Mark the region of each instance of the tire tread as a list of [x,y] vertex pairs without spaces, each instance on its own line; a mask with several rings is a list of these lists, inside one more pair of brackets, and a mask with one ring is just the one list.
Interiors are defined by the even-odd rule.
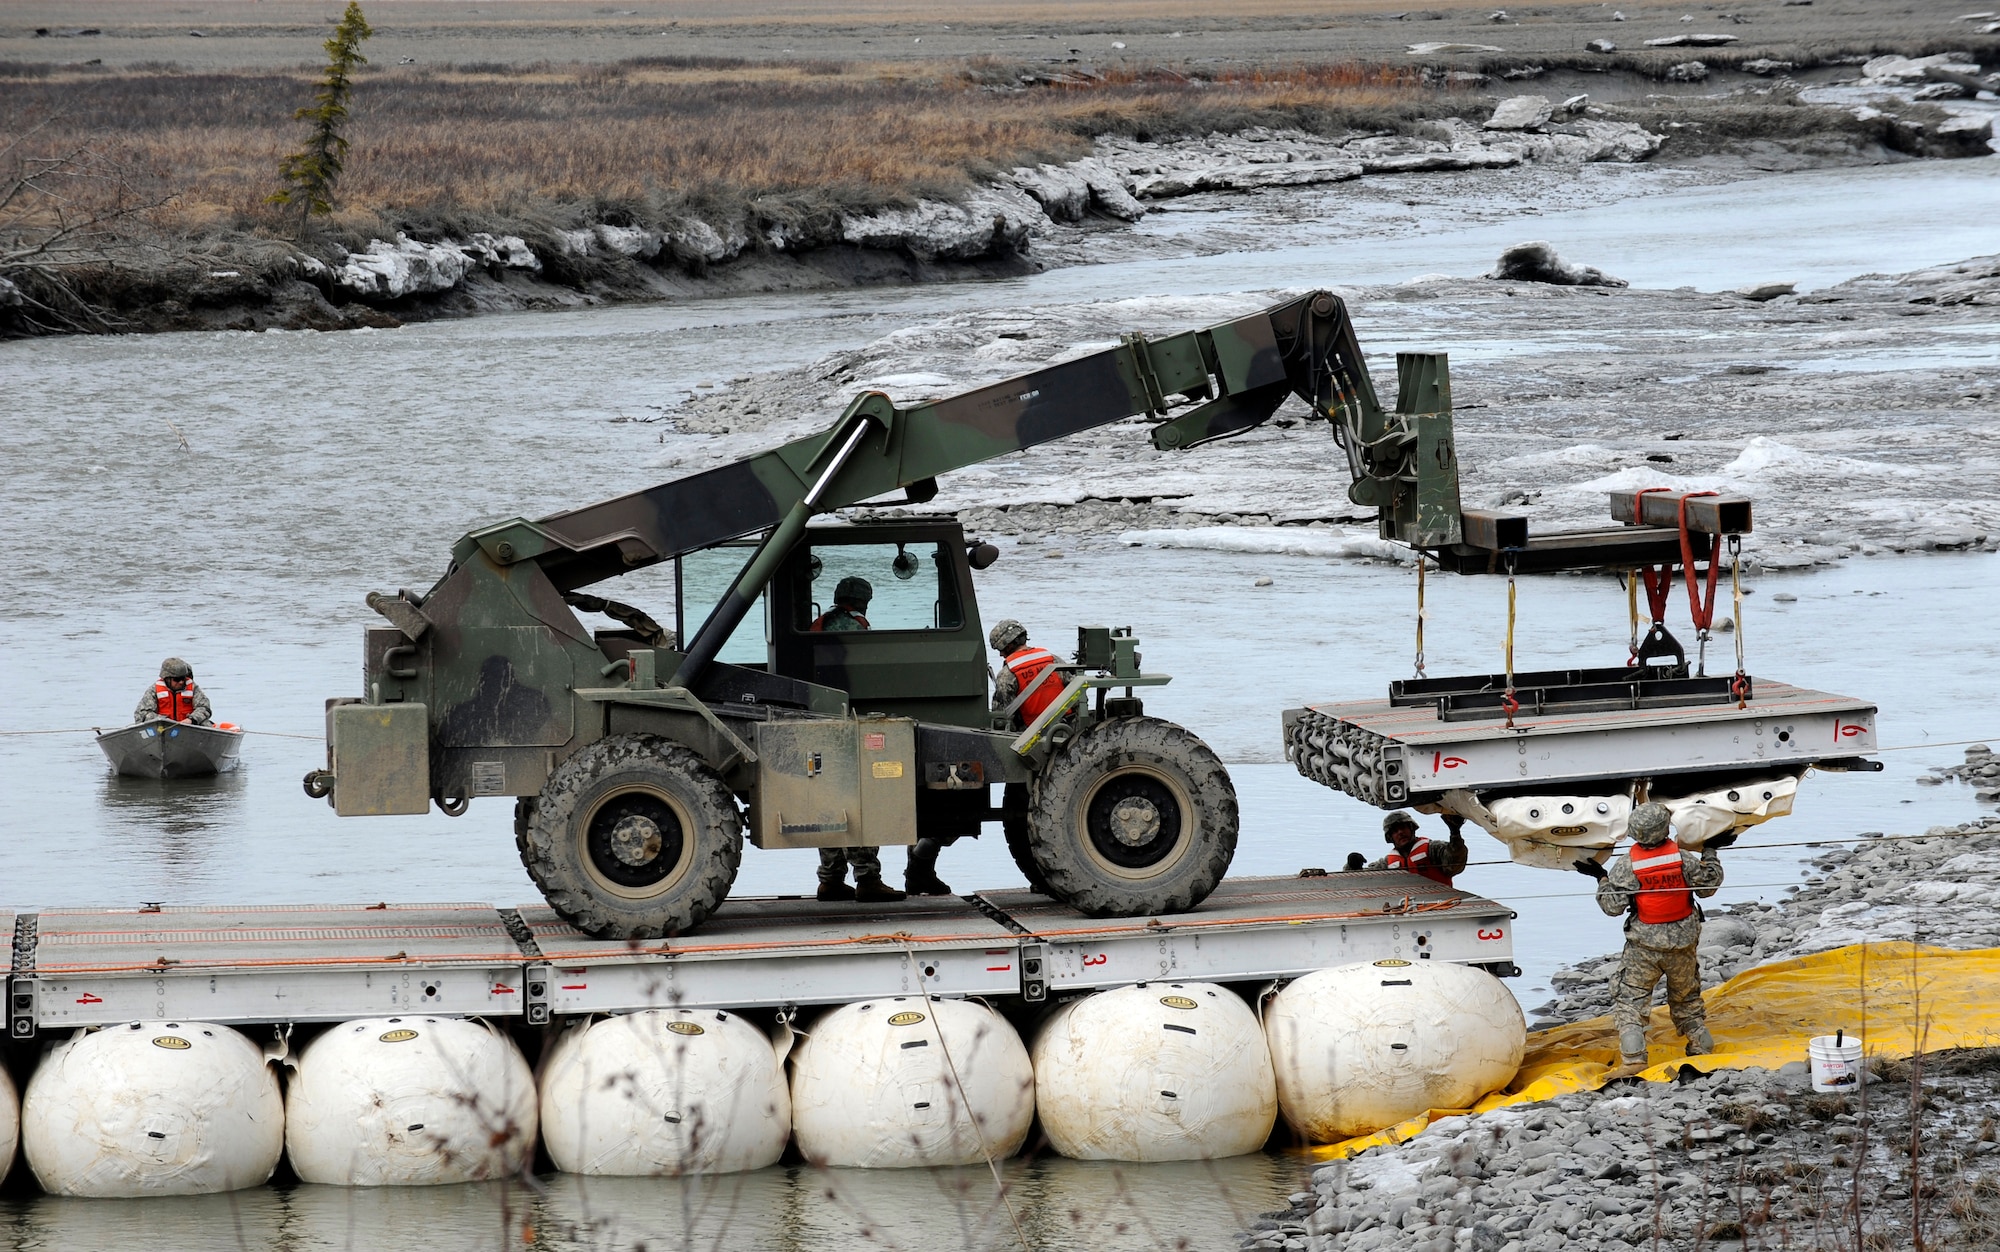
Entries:
[[[728,895],[741,862],[743,819],[733,795],[699,755],[683,745],[657,735],[631,734],[597,740],[559,764],[537,798],[517,806],[514,832],[524,867],[553,910],[572,926],[594,937],[609,939],[650,939],[687,930],[705,920]],[[696,863],[672,902],[635,902],[621,909],[592,890],[580,867],[571,863],[562,850],[574,841],[569,826],[577,799],[603,777],[633,766],[645,766],[680,775],[698,822],[708,829],[684,832],[695,844]],[[658,916],[641,916],[642,908]]]

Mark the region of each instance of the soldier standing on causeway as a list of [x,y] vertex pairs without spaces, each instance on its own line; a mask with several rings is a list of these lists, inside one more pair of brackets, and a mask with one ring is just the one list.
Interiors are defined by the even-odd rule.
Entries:
[[205,726],[212,724],[212,711],[209,699],[194,681],[192,668],[184,659],[169,656],[161,665],[158,681],[145,692],[135,709],[133,722],[142,722],[155,717]]
[[[996,713],[1009,709],[1026,689],[1029,693],[1012,715],[1012,725],[1024,728],[1054,702],[1065,688],[1061,672],[1050,672],[1058,659],[1047,650],[1029,646],[1026,628],[1015,619],[1003,619],[989,630],[989,644],[1003,661],[995,676],[991,707]],[[937,876],[936,866],[940,851],[954,841],[956,836],[943,839],[928,836],[920,839],[908,855],[905,886],[911,894],[934,895],[950,894],[950,887]]]
[[1702,916],[1694,897],[1712,898],[1725,876],[1715,852],[1736,840],[1733,831],[1708,840],[1699,854],[1684,851],[1673,841],[1668,810],[1656,802],[1635,808],[1628,825],[1635,844],[1607,867],[1587,858],[1574,863],[1578,871],[1599,880],[1595,899],[1609,917],[1627,913],[1626,940],[1614,997],[1614,1019],[1619,1035],[1622,1072],[1635,1073],[1648,1063],[1645,1025],[1655,987],[1664,976],[1672,1024],[1686,1039],[1686,1055],[1704,1055],[1714,1051],[1702,1001],[1697,952]]
[[[820,848],[817,899],[823,902],[889,903],[905,899],[905,893],[888,886],[883,880],[878,848],[870,846]],[[839,580],[833,596],[834,607],[813,621],[809,630],[832,632],[868,631],[872,628],[865,614],[874,594],[870,582],[852,574]],[[845,880],[851,864],[856,884],[850,888]]]

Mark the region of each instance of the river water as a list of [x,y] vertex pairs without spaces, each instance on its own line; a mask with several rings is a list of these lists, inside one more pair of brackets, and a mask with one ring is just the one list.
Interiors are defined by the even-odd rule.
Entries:
[[[1514,237],[1537,237],[1645,285],[1729,286],[1744,280],[1746,257],[1722,245],[1758,229],[1752,277],[1827,283],[1863,270],[1898,271],[1996,249],[1989,225],[1970,233],[1960,208],[1993,201],[2000,161],[1961,161],[1777,178],[1653,195],[1514,223],[1375,229],[1260,253],[1135,260],[986,284],[511,316],[337,334],[204,334],[0,344],[0,477],[15,525],[0,656],[13,685],[0,725],[0,900],[13,907],[164,903],[534,899],[512,849],[508,805],[482,800],[466,815],[341,821],[300,793],[326,696],[357,694],[364,592],[430,584],[456,537],[476,521],[550,511],[647,485],[668,434],[637,421],[704,379],[796,366],[941,310],[1474,272]],[[1373,692],[1409,671],[1412,575],[1397,566],[1122,544],[1108,536],[1069,546],[1060,562],[1015,543],[982,579],[984,617],[1018,616],[1047,641],[1085,620],[1135,626],[1151,669],[1181,675],[1148,708],[1197,729],[1230,761],[1245,809],[1237,873],[1285,873],[1380,849],[1378,814],[1299,778],[1278,758],[1278,710],[1303,701]],[[543,1197],[473,1188],[361,1194],[308,1186],[181,1202],[0,1201],[0,1246],[351,1247],[417,1239],[440,1248],[497,1246],[531,1237],[534,1247],[1009,1247],[1015,1239],[983,1173],[824,1174],[778,1168],[740,1179],[668,1184],[549,1179]],[[1763,828],[1732,854],[1725,899],[1777,895],[1798,876],[1795,843],[1962,820],[1975,811],[1964,788],[1916,788],[1914,776],[1959,754],[1935,743],[2000,734],[2000,640],[1985,618],[1999,582],[1991,555],[1864,561],[1756,581],[1745,638],[1753,674],[1878,699],[1889,766],[1886,774],[1808,779],[1795,817]],[[1034,1248],[1229,1246],[1231,1232],[1296,1188],[1306,1165],[1261,1154],[1211,1166],[1110,1168],[1055,1160],[1011,1163],[1020,1218]],[[171,789],[111,777],[84,728],[120,724],[165,654],[187,656],[222,716],[254,730],[238,775]],[[1554,967],[1618,943],[1579,878],[1478,863],[1460,883],[1515,906],[1522,1002],[1538,1003]],[[1621,657],[1626,627],[1622,592],[1602,579],[1555,578],[1523,584],[1519,660],[1523,668]],[[1431,672],[1498,669],[1504,587],[1465,578],[1432,583]],[[749,851],[738,892],[800,891],[811,882],[811,853]],[[958,845],[942,867],[961,891],[1018,881],[997,839]],[[1475,834],[1475,860],[1497,860],[1499,847]]]

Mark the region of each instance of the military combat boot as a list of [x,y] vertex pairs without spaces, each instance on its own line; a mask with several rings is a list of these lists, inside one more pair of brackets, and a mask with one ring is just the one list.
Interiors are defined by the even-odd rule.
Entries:
[[855,888],[848,885],[844,879],[821,882],[817,890],[816,899],[822,902],[850,902],[855,900],[857,895]]
[[1704,1026],[1687,1036],[1686,1055],[1691,1056],[1709,1055],[1715,1051],[1714,1041],[1708,1029]]
[[856,884],[849,897],[860,903],[882,903],[897,902],[906,899],[906,893],[888,886],[878,874],[857,878]]
[[1620,1032],[1620,1064],[1610,1072],[1613,1078],[1628,1077],[1638,1073],[1647,1067],[1648,1053],[1643,1029],[1628,1029]]
[[936,865],[942,846],[937,840],[927,837],[919,840],[908,854],[906,873],[907,894],[937,896],[952,894],[951,888],[936,875]]

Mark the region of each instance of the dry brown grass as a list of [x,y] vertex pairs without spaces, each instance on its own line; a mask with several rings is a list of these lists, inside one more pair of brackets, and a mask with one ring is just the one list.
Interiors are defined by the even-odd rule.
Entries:
[[[608,65],[401,67],[366,72],[357,84],[350,161],[338,191],[348,220],[508,216],[528,206],[571,206],[582,216],[638,205],[691,204],[727,211],[767,200],[836,207],[888,204],[921,195],[949,195],[990,170],[1083,154],[1093,133],[1172,134],[1256,124],[1299,125],[1321,130],[1392,129],[1454,108],[1407,72],[1357,65],[1305,66],[1189,82],[1170,72],[1120,74],[1090,86],[1019,89],[1012,67],[858,67],[644,59]],[[168,69],[61,69],[0,65],[0,134],[18,134],[39,123],[43,140],[57,145],[93,135],[116,146],[134,167],[153,169],[178,195],[179,226],[242,228],[271,221],[262,201],[274,189],[277,159],[299,139],[289,115],[311,92],[304,72],[187,73]]]

